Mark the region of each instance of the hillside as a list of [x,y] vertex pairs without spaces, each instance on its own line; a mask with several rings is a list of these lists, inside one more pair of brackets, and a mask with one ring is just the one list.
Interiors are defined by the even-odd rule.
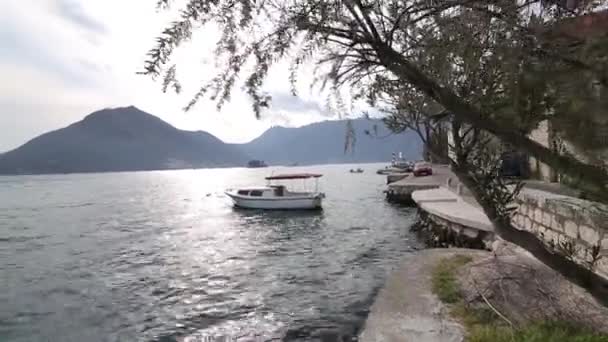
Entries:
[[[61,129],[42,134],[14,150],[0,154],[0,174],[35,174],[150,170],[245,166],[250,159],[260,159],[271,165],[314,164],[389,161],[393,152],[402,151],[405,158],[419,158],[421,154],[421,143],[413,133],[390,135],[379,120],[353,120],[356,139],[354,150],[344,154],[347,121],[327,121],[296,128],[273,127],[256,139],[246,144],[227,144],[209,133],[179,130],[159,118],[132,107],[106,109],[90,114],[80,121]],[[372,130],[377,125],[377,137],[366,135],[365,130]]]
[[82,120],[67,127],[38,136],[20,147],[0,156],[0,174],[33,174],[56,173],[122,171],[229,166],[245,164],[248,159],[238,148],[224,143],[212,135],[205,132],[195,132],[179,130],[158,118],[133,107],[100,110],[87,116]]
[[[380,120],[357,119],[352,121],[356,139],[354,149],[345,154],[344,149],[347,126],[346,120],[320,122],[297,128],[273,127],[249,143],[241,145],[244,152],[254,158],[264,160],[270,164],[282,164],[287,165],[295,163],[304,164],[315,164],[361,162],[379,162],[390,161],[392,153],[402,151],[404,158],[417,159],[421,157],[422,145],[420,139],[412,132],[408,132],[398,135],[391,135]],[[373,134],[366,134],[366,130]]]

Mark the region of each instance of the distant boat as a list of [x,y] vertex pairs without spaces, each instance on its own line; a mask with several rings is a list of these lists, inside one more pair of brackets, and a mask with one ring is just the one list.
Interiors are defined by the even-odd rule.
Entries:
[[396,160],[398,161],[393,161],[390,166],[386,166],[384,169],[380,169],[376,171],[377,174],[382,175],[387,175],[392,173],[396,173],[413,172],[414,162],[410,161],[402,160]]
[[247,165],[247,167],[252,168],[257,168],[268,167],[268,165],[262,160],[250,160]]
[[355,169],[351,169],[350,172],[351,173],[362,173],[364,172],[363,169],[359,168]]
[[411,172],[413,169],[414,163],[410,161],[400,160],[401,161],[396,161],[392,163],[392,167],[399,169],[401,169],[407,172]]
[[384,169],[380,169],[376,171],[377,174],[382,175],[388,175],[394,173],[401,173],[406,172],[406,170],[398,168],[390,167],[385,167]]
[[317,181],[323,175],[317,174],[301,173],[303,174],[286,174],[267,177],[268,185],[266,186],[241,188],[233,190],[226,190],[226,195],[230,197],[234,203],[235,207],[253,209],[271,209],[278,210],[301,209],[321,209],[323,199],[326,195],[318,190],[318,181],[314,192],[296,192],[290,191],[283,185],[272,185],[271,182],[275,180],[297,180],[314,179]]

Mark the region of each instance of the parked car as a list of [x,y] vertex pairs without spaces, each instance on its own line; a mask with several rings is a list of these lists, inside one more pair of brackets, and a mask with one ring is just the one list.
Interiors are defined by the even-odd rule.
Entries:
[[421,176],[425,176],[432,175],[433,173],[431,164],[427,162],[419,162],[414,165],[413,172],[414,176],[418,177]]

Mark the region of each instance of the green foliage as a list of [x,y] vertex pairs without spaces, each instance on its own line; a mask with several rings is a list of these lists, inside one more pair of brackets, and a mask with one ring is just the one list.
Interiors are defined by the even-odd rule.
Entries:
[[444,303],[455,303],[461,300],[461,296],[460,291],[454,272],[457,268],[468,263],[473,259],[469,256],[461,255],[455,255],[454,257],[442,259],[434,269],[432,275],[432,290]]
[[[162,90],[184,91],[178,80],[179,68],[172,59],[175,50],[192,37],[196,28],[215,27],[221,32],[214,51],[217,74],[209,80],[201,80],[202,85],[185,108],[190,110],[203,96],[215,101],[219,110],[228,100],[235,86],[241,85],[250,97],[255,115],[259,117],[264,109],[271,105],[272,97],[264,90],[264,82],[273,66],[282,61],[290,62],[289,80],[294,94],[299,67],[304,64],[316,64],[313,82],[328,90],[328,107],[343,114],[348,108],[342,99],[342,88],[350,89],[353,100],[365,99],[372,105],[387,109],[394,120],[386,120],[396,132],[408,127],[424,127],[427,141],[437,129],[432,116],[445,112],[474,130],[464,139],[468,147],[486,148],[487,139],[477,141],[480,134],[488,134],[527,152],[586,187],[595,197],[608,204],[608,172],[592,162],[582,161],[531,141],[526,134],[544,120],[551,120],[556,130],[587,150],[600,149],[608,145],[608,122],[605,115],[606,97],[589,91],[592,82],[597,82],[601,94],[608,83],[605,37],[573,39],[559,29],[568,18],[591,13],[602,1],[585,1],[566,11],[559,2],[543,1],[540,7],[536,1],[497,0],[490,5],[484,0],[456,1],[413,0],[296,0],[290,1],[212,0],[187,0],[178,19],[163,30],[144,65],[143,74],[162,78]],[[169,8],[172,0],[158,0],[159,8]]]
[[[239,0],[187,0],[180,12],[180,17],[163,30],[154,48],[150,51],[142,73],[164,79],[163,88],[179,89],[177,67],[170,61],[174,51],[195,34],[195,28],[216,27],[221,31],[215,51],[217,75],[203,84],[186,108],[191,108],[203,95],[216,100],[219,108],[227,101],[241,74],[245,73],[244,87],[252,99],[256,115],[270,104],[270,98],[263,90],[263,83],[273,65],[282,60],[292,61],[288,80],[295,84],[299,67],[307,62],[318,63],[319,80],[331,89],[347,85],[359,96],[373,101],[376,78],[393,79],[388,65],[393,62],[380,53],[379,46],[387,46],[412,61],[440,84],[449,85],[454,91],[492,115],[512,117],[512,108],[522,122],[510,120],[516,124],[531,123],[542,113],[543,97],[548,86],[544,79],[556,69],[546,69],[555,63],[535,63],[530,60],[530,31],[521,28],[539,21],[544,25],[558,21],[563,14],[549,15],[556,5],[546,2],[544,17],[531,14],[530,3],[514,6],[512,1],[498,1],[488,10],[485,1],[475,0],[463,3],[458,1],[440,3],[428,0],[348,1],[335,0],[325,1],[296,0],[287,2]],[[171,8],[171,0],[158,0],[158,8]],[[581,14],[593,8],[591,3],[574,11]],[[586,55],[602,56],[596,49],[586,48]],[[503,13],[507,20],[496,13]]]
[[608,342],[608,335],[597,334],[585,329],[571,325],[566,322],[541,322],[529,324],[522,328],[514,330],[507,326],[498,323],[482,325],[474,325],[469,328],[468,341],[473,342],[545,342],[549,341],[554,342]]

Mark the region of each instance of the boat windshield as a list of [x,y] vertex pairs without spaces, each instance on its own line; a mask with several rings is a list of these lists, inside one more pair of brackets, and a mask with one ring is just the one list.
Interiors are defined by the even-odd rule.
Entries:
[[285,194],[285,186],[279,185],[275,186],[273,186],[274,191],[274,195],[278,197],[283,197]]

